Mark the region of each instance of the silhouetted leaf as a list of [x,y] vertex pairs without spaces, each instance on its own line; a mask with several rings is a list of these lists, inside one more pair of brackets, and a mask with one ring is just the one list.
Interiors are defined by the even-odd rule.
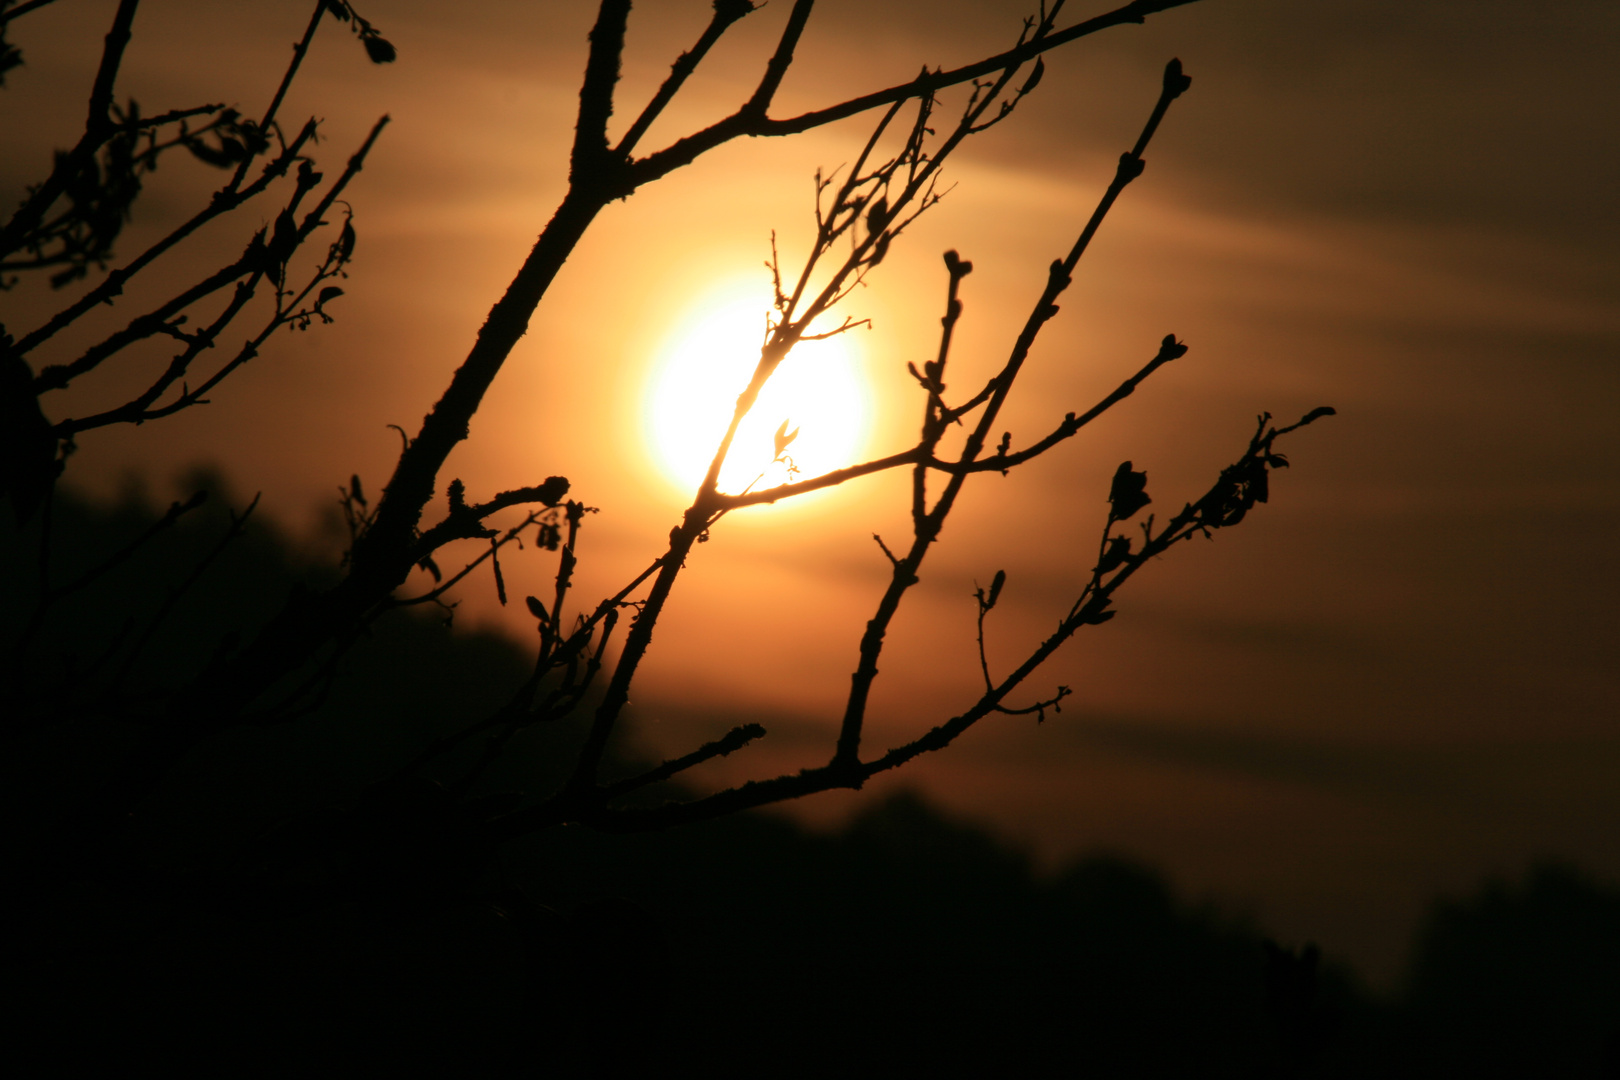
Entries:
[[1153,500],[1145,493],[1146,473],[1133,471],[1132,462],[1126,461],[1119,466],[1113,478],[1109,497],[1113,510],[1113,516],[1118,520],[1127,520]]
[[874,233],[882,231],[888,222],[889,213],[885,196],[879,195],[872,203],[867,214],[867,221],[869,229]]
[[1006,581],[1006,574],[1004,570],[998,570],[993,580],[986,602],[986,609],[993,607],[997,601]]
[[1021,96],[1032,92],[1038,85],[1044,75],[1045,70],[1044,59],[1038,56],[1033,69],[1019,92]]
[[277,217],[273,233],[268,248],[274,266],[283,266],[295,250],[298,240],[298,230],[292,212],[284,209]]
[[800,429],[796,427],[791,433],[787,430],[789,421],[785,419],[774,434],[775,456],[779,459],[786,450],[798,437]]
[[1123,536],[1116,536],[1111,539],[1095,570],[1098,575],[1106,574],[1124,564],[1130,553],[1131,545],[1130,538]]
[[1246,499],[1251,504],[1255,502],[1264,503],[1268,501],[1269,491],[1269,474],[1262,463],[1260,468],[1256,469],[1250,479],[1246,493]]
[[351,260],[356,240],[356,235],[351,220],[346,220],[337,242],[335,252],[338,262],[346,262]]
[[392,63],[398,56],[395,48],[391,43],[379,36],[369,35],[362,38],[365,49],[372,62],[378,64]]
[[880,236],[874,247],[870,260],[870,265],[875,266],[881,263],[885,258],[891,242],[891,234],[885,234]]
[[526,605],[530,613],[538,620],[542,623],[549,624],[549,615],[544,606],[535,596],[531,595],[526,597]]
[[231,164],[231,158],[199,139],[187,139],[184,145],[196,158],[211,166],[223,168]]

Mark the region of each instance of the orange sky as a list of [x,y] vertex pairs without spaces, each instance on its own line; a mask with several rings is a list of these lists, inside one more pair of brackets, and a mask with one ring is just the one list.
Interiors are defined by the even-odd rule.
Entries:
[[[1385,978],[1424,900],[1548,854],[1620,877],[1620,740],[1613,526],[1620,523],[1616,274],[1620,9],[1609,3],[1430,2],[1210,0],[1062,49],[1020,115],[969,145],[947,172],[958,186],[897,248],[847,310],[876,324],[855,341],[870,384],[873,452],[903,448],[921,408],[904,366],[932,357],[945,281],[938,254],[952,246],[974,261],[954,364],[960,384],[1000,363],[1053,258],[1065,251],[1153,102],[1163,61],[1179,55],[1194,80],[1088,255],[1015,396],[1005,423],[1022,442],[1111,389],[1173,331],[1193,348],[1117,411],[1044,461],[971,489],[892,634],[869,739],[881,746],[957,710],[972,697],[973,584],[1009,572],[991,656],[1005,666],[1052,624],[1087,566],[1113,466],[1132,458],[1160,505],[1180,505],[1238,452],[1261,408],[1285,417],[1331,403],[1341,415],[1293,438],[1270,506],[1213,543],[1178,550],[1127,590],[1119,618],[1074,642],[1035,685],[1076,687],[1060,718],[988,721],[949,752],[872,787],[912,783],[1051,860],[1100,845],[1144,855],[1186,887],[1246,903],[1283,937],[1313,938]],[[416,426],[561,195],[590,12],[579,4],[374,2],[360,7],[400,49],[396,65],[373,68],[335,23],[318,42],[284,116],[324,116],[321,164],[334,171],[379,113],[394,119],[351,194],[360,245],[336,325],[284,336],[200,409],[146,428],[86,436],[70,477],[107,492],[131,469],[158,477],[208,459],[300,528],[351,471],[380,487],[398,444],[387,423]],[[582,544],[582,596],[615,587],[657,554],[683,503],[650,456],[643,403],[649,377],[719,282],[769,286],[762,265],[774,228],[786,254],[804,247],[814,169],[850,160],[866,128],[853,121],[793,140],[734,143],[603,213],[554,286],[449,468],[477,496],[563,473],[594,507]],[[651,747],[683,751],[739,720],[763,717],[773,736],[703,775],[711,783],[824,759],[862,625],[887,573],[871,534],[906,535],[904,478],[889,475],[794,507],[729,517],[693,561],[654,643],[637,703],[637,734]],[[1022,9],[997,2],[872,3],[822,3],[775,111],[784,115],[1011,43]],[[143,6],[122,89],[151,112],[208,98],[259,109],[308,5],[153,3]],[[0,94],[0,196],[11,200],[55,148],[71,142],[109,2],[63,0],[12,31],[27,60]],[[732,109],[748,92],[788,5],[780,0],[739,27],[647,139],[652,147]],[[666,0],[635,10],[618,119],[633,112],[706,19],[707,3]],[[153,178],[120,250],[134,252],[216,177],[177,158]],[[466,593],[462,616],[530,629],[480,578]],[[28,284],[0,297],[0,321],[30,327],[43,294]],[[508,560],[515,592],[539,591],[549,563],[536,555]],[[226,251],[267,220],[249,214],[204,239]],[[837,795],[796,809],[825,821],[858,797]]]

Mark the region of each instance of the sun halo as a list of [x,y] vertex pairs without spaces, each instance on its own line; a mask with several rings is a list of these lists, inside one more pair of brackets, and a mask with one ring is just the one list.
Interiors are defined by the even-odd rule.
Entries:
[[[825,340],[801,342],[778,367],[740,427],[720,477],[720,490],[730,493],[771,487],[792,480],[809,478],[853,463],[866,442],[871,398],[852,331]],[[699,306],[670,334],[647,384],[644,427],[650,454],[664,477],[688,496],[697,490],[731,418],[736,401],[755,370],[764,336],[766,307],[756,296],[733,290]],[[799,432],[777,461],[774,437],[785,420],[788,432]]]

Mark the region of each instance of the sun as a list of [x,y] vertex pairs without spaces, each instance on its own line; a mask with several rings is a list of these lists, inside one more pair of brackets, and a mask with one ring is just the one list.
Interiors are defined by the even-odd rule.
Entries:
[[[720,490],[730,493],[773,486],[794,479],[811,477],[854,463],[865,445],[870,411],[870,397],[853,331],[826,340],[801,342],[778,368],[739,430],[720,478]],[[766,307],[759,297],[733,289],[698,307],[669,335],[648,383],[644,423],[650,453],[664,476],[688,495],[697,490],[731,418],[737,397],[753,374],[765,330]],[[785,422],[787,433],[799,432],[777,461],[774,437]]]

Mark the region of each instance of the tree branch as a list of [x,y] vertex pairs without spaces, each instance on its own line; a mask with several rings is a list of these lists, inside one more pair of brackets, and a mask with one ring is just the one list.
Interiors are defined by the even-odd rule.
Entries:
[[607,785],[600,789],[600,799],[607,801],[668,779],[695,766],[718,757],[723,757],[766,735],[766,729],[756,722],[734,728],[721,738],[705,744],[696,750],[679,758],[669,760],[643,774]]
[[1041,38],[1029,40],[1012,49],[950,71],[925,72],[912,80],[788,119],[775,120],[747,112],[747,106],[710,127],[679,140],[664,149],[629,164],[627,181],[633,189],[687,165],[708,151],[740,136],[784,136],[800,133],[896,102],[936,94],[939,90],[1020,65],[1052,49],[1116,25],[1144,22],[1148,16],[1198,0],[1136,0],[1125,6]]
[[589,34],[590,48],[583,84],[580,93],[576,132],[571,156],[570,183],[577,185],[599,174],[608,156],[607,124],[613,110],[613,91],[618,78],[630,5],[629,0],[601,0],[597,20]]
[[675,60],[668,76],[612,152],[614,157],[622,160],[629,155],[652,124],[664,110],[709,51],[731,25],[756,10],[750,0],[730,0],[715,3],[711,20],[694,46]]
[[103,52],[90,95],[84,133],[72,150],[59,156],[55,167],[49,177],[33,191],[0,232],[0,255],[8,254],[21,246],[24,238],[36,228],[50,206],[64,193],[71,178],[77,175],[114,130],[110,114],[114,84],[125,51],[131,38],[131,26],[140,0],[121,0],[105,39]]

